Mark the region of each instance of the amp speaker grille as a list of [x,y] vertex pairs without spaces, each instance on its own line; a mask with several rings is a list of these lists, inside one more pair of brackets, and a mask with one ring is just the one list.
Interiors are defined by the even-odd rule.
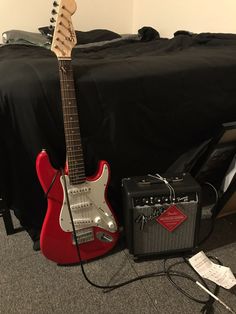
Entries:
[[172,251],[187,250],[193,248],[195,240],[197,216],[198,212],[198,202],[190,202],[186,203],[182,202],[176,204],[183,214],[187,215],[187,219],[181,223],[178,227],[171,232],[169,231],[154,219],[147,222],[142,231],[139,224],[135,222],[138,217],[143,214],[147,216],[151,215],[153,210],[150,206],[140,207],[133,208],[133,255],[147,255],[152,254],[167,253]]

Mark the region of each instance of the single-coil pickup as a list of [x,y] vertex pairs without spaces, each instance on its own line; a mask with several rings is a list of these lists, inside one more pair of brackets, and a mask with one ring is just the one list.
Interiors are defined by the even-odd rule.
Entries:
[[93,223],[93,220],[89,218],[81,218],[79,219],[73,219],[74,225],[76,226],[80,225],[78,226],[82,226],[84,225]]
[[75,211],[80,209],[82,208],[86,208],[92,205],[90,202],[82,202],[72,205],[71,206],[71,210]]
[[69,196],[70,195],[72,195],[84,193],[87,193],[92,189],[86,186],[83,187],[78,188],[74,188],[68,189]]

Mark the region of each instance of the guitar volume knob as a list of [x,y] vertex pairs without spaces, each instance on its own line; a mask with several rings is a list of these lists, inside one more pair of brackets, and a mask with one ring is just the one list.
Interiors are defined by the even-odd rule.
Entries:
[[94,221],[96,224],[101,222],[101,218],[98,216],[96,217],[95,217]]

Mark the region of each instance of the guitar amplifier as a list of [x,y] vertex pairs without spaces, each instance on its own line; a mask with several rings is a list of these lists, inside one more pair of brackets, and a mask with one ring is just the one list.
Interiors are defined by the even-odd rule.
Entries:
[[191,250],[197,245],[201,214],[200,202],[201,198],[201,189],[199,185],[190,174],[175,175],[173,176],[166,174],[164,181],[155,176],[149,176],[126,178],[122,179],[123,206],[124,210],[124,223],[126,240],[129,251],[135,257],[147,257],[151,255],[173,254]]

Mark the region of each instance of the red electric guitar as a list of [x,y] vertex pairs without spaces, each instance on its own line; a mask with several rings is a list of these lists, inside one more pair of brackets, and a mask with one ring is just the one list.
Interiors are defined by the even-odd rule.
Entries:
[[[54,3],[58,8],[51,50],[56,54],[59,64],[60,81],[64,123],[64,129],[66,142],[67,160],[67,164],[65,168],[65,175],[52,167],[46,151],[42,151],[37,157],[36,168],[39,180],[48,198],[48,207],[41,231],[40,242],[41,250],[45,257],[59,264],[70,264],[99,257],[112,249],[118,240],[119,235],[117,222],[114,216],[106,198],[109,176],[109,164],[105,161],[100,161],[97,173],[93,176],[86,178],[85,174],[84,163],[80,132],[76,97],[74,86],[73,73],[71,63],[71,52],[76,43],[76,39],[75,32],[72,25],[71,17],[76,10],[76,4],[74,0],[61,0],[60,4]],[[73,233],[72,220],[76,231],[76,237],[79,244],[80,252],[80,259],[77,252],[76,241]],[[71,216],[69,209],[71,209]]]

